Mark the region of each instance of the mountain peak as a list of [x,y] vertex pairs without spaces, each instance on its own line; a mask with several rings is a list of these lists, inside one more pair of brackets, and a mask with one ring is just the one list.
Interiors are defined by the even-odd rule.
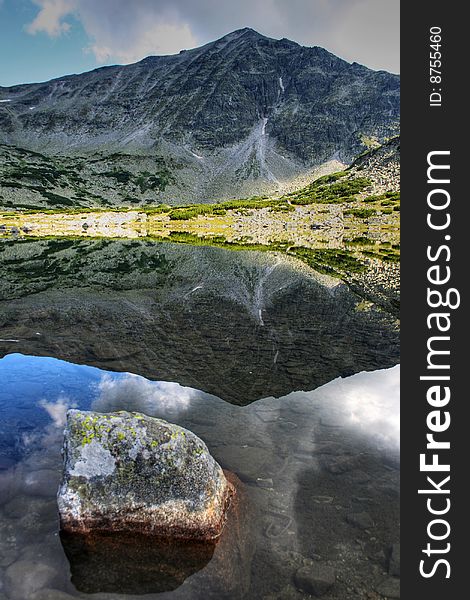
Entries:
[[250,34],[253,36],[260,37],[264,37],[264,36],[255,30],[249,27],[245,27],[233,31],[225,36],[223,37],[238,37],[242,35]]
[[245,27],[231,32],[223,36],[215,41],[215,43],[220,42],[229,42],[237,40],[242,38],[245,39],[266,39],[266,37],[255,30],[249,27]]

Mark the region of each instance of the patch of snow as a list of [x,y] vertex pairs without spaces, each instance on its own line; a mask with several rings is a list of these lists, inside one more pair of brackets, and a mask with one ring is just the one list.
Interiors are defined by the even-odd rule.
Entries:
[[266,125],[268,121],[268,118],[264,117],[262,120],[262,124],[261,135],[264,136],[266,131]]
[[29,110],[33,110],[37,107],[36,106],[33,106],[29,107]]
[[200,160],[203,160],[204,157],[199,155],[192,151],[190,151],[193,156]]
[[284,86],[282,77],[279,77],[279,86],[282,93],[286,92],[285,91],[285,87]]
[[203,288],[203,285],[198,285],[195,287],[187,293],[184,297],[185,298],[186,298],[191,294],[198,290]]
[[2,99],[1,101],[0,99],[0,103],[7,103],[13,101],[10,99]]

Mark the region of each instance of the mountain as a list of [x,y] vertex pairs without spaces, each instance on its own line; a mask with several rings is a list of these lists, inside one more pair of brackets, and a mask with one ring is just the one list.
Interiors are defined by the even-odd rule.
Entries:
[[[356,63],[350,64],[319,47],[303,47],[292,41],[270,39],[250,29],[241,29],[201,47],[169,56],[152,56],[132,65],[105,67],[83,74],[66,76],[48,82],[0,88],[0,140],[3,144],[38,153],[54,160],[81,157],[89,164],[92,160],[91,177],[115,172],[114,188],[122,184],[137,203],[164,201],[211,200],[281,189],[283,184],[329,161],[348,163],[371,143],[381,143],[399,131],[399,77],[383,71],[373,71]],[[151,180],[149,185],[141,185],[142,178]],[[109,202],[122,204],[122,197]]]

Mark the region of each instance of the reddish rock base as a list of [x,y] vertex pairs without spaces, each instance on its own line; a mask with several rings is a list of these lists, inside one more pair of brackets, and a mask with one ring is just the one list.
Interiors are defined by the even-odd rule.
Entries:
[[[240,508],[244,497],[241,483],[232,472],[223,471],[229,484],[225,510],[225,520],[222,526],[225,534],[214,539],[200,540],[185,540],[152,535],[106,531],[83,533],[61,532],[61,541],[71,567],[72,581],[78,591],[85,593],[120,593],[137,594],[158,593],[176,589],[189,577],[213,562],[217,579],[225,586],[230,581],[237,578],[239,574],[233,572],[233,551],[237,552],[240,544],[240,520],[245,512]],[[218,547],[217,553],[213,561],[214,553]]]

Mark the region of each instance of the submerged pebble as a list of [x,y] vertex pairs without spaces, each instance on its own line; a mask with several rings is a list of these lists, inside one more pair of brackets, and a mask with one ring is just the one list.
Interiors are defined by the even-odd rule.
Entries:
[[315,562],[310,565],[300,568],[296,573],[295,578],[295,582],[298,588],[303,591],[316,596],[322,596],[327,593],[334,584],[336,579],[335,571],[332,567]]
[[22,600],[29,599],[34,592],[52,583],[57,576],[57,571],[50,565],[35,561],[19,560],[7,568],[5,575],[5,589],[8,597],[14,600]]

